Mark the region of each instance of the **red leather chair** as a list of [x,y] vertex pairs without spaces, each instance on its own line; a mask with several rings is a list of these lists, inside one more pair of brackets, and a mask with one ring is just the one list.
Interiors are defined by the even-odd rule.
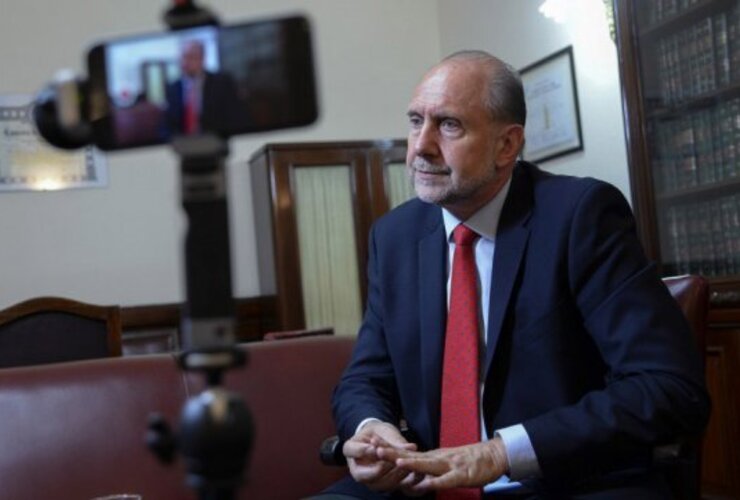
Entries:
[[[701,463],[702,441],[700,437],[689,440],[672,448],[663,448],[658,459],[664,459],[670,464],[666,471],[666,475],[675,498],[681,500],[693,500],[701,498]],[[709,289],[707,281],[702,277],[695,275],[682,275],[662,279],[669,291],[679,304],[691,327],[698,351],[701,355],[703,361],[706,348],[706,335],[708,320],[709,298]]]
[[[161,414],[174,425],[187,399],[203,391],[205,378],[198,374],[181,372],[173,352],[5,369],[0,379],[0,499],[89,499],[106,494],[127,492],[141,494],[144,500],[174,500],[195,499],[196,495],[185,483],[185,466],[182,457],[169,467],[162,466],[146,448],[144,441],[148,417],[153,411]],[[349,359],[354,342],[352,338],[337,336],[314,337],[270,342],[252,342],[241,346],[249,357],[245,367],[229,371],[224,377],[224,388],[241,396],[252,413],[255,425],[255,441],[244,483],[233,500],[296,500],[316,494],[343,477],[343,469],[321,466],[316,453],[322,438],[334,431],[330,405],[331,392]]]
[[672,296],[676,299],[690,324],[699,352],[703,354],[706,348],[706,334],[708,319],[709,297],[709,289],[707,281],[700,276],[694,275],[683,275],[663,278],[663,282],[667,287]]

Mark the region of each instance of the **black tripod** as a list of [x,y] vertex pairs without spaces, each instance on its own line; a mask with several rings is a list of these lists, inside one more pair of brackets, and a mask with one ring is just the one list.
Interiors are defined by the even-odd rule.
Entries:
[[[160,415],[154,415],[150,418],[147,442],[151,450],[165,463],[173,462],[177,451],[183,456],[187,470],[187,484],[196,491],[200,500],[230,500],[236,497],[236,491],[243,479],[243,473],[254,436],[252,417],[239,395],[226,391],[221,385],[225,371],[245,364],[245,354],[234,346],[233,318],[225,163],[229,151],[224,138],[209,133],[173,139],[173,148],[180,158],[182,204],[188,219],[188,230],[185,245],[187,300],[183,315],[182,330],[186,350],[180,354],[179,363],[182,370],[204,373],[207,389],[187,401],[181,414],[179,430],[174,431]],[[165,21],[172,30],[218,23],[214,15],[189,1],[178,1],[165,14]]]

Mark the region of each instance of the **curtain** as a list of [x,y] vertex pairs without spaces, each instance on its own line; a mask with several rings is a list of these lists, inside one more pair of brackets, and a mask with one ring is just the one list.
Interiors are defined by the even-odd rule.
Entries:
[[415,196],[415,192],[407,174],[406,165],[402,163],[391,163],[386,166],[386,179],[387,193],[389,204],[389,208],[392,209]]
[[297,219],[302,286],[306,325],[310,329],[332,326],[336,335],[356,335],[361,319],[361,302],[352,200],[352,186],[349,166],[296,167],[293,171],[293,177]]

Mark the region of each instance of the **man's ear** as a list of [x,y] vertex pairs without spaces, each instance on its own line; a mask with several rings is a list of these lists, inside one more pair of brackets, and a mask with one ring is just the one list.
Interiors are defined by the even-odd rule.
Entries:
[[500,144],[500,149],[497,154],[496,159],[496,163],[497,167],[504,167],[513,164],[516,160],[523,146],[524,138],[524,129],[522,125],[516,124],[510,124],[505,126],[499,138]]

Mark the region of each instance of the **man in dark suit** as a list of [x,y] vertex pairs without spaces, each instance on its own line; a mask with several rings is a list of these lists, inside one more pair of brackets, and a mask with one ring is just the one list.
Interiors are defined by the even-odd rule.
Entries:
[[181,50],[181,59],[180,63],[182,75],[180,79],[170,84],[167,90],[168,112],[168,121],[171,132],[188,135],[203,132],[210,132],[226,135],[237,132],[243,127],[246,111],[244,104],[239,99],[236,85],[232,77],[226,73],[217,73],[206,71],[204,65],[205,48],[200,40],[191,40],[184,43]]
[[[581,498],[665,498],[665,484],[651,462],[654,449],[683,435],[699,434],[707,422],[709,406],[700,360],[682,313],[643,254],[627,202],[616,188],[594,179],[553,175],[517,158],[522,148],[526,110],[521,82],[516,72],[497,58],[478,51],[454,54],[433,68],[416,88],[408,112],[410,126],[407,165],[418,196],[376,222],[370,237],[367,308],[354,353],[333,397],[335,419],[352,476],[325,493],[356,498],[399,498],[437,493],[437,498],[477,498],[501,495],[570,496]],[[466,313],[478,350],[472,358],[455,346],[461,313],[473,301],[473,319]],[[462,262],[473,260],[474,299],[457,299],[458,245]],[[474,419],[462,424],[463,406],[472,408]],[[460,231],[473,235],[472,243],[457,238]],[[467,371],[476,379],[459,385]],[[457,399],[450,386],[469,395]],[[473,437],[449,439],[450,432]]]

